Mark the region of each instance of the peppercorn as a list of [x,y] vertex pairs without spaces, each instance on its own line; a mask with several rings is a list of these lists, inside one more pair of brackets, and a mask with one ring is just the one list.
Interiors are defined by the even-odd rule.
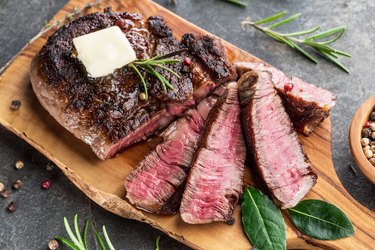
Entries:
[[371,137],[372,131],[370,128],[363,128],[362,131],[362,138],[367,138]]
[[362,146],[366,146],[369,145],[370,141],[368,138],[362,138],[361,141]]
[[371,141],[370,144],[370,146],[375,146],[375,141]]
[[372,122],[370,125],[370,127],[371,131],[375,131],[375,122]]
[[184,58],[183,62],[187,65],[190,66],[192,66],[192,62],[190,58],[189,57],[185,57],[187,58]]
[[142,92],[142,93],[139,94],[139,99],[143,101],[147,100],[146,95],[146,94]]
[[10,109],[14,111],[19,110],[19,109],[21,105],[21,101],[19,100],[12,100],[10,105]]
[[56,250],[59,246],[58,242],[55,240],[51,240],[48,244],[48,248],[51,250]]
[[0,191],[0,195],[1,197],[6,199],[7,198],[10,196],[10,191],[6,189],[4,189],[1,193]]
[[46,170],[49,171],[50,171],[54,169],[54,164],[50,162],[46,165]]
[[370,146],[370,150],[375,153],[375,146]]
[[370,116],[370,120],[373,121],[375,121],[375,112],[373,112],[375,111],[371,112]]
[[16,169],[18,169],[18,170],[23,168],[24,167],[24,163],[21,161],[17,161],[15,164]]
[[363,146],[363,151],[370,150],[372,148],[368,145],[364,147]]
[[0,183],[0,192],[3,192],[5,188],[4,184],[1,182]]
[[15,212],[17,208],[16,204],[14,202],[10,202],[7,207],[8,211],[11,212]]
[[363,126],[363,128],[370,128],[371,124],[370,122],[366,122]]
[[18,190],[22,188],[23,184],[21,181],[22,180],[16,180],[13,184],[13,186],[12,184],[13,189]]
[[41,188],[45,190],[46,190],[50,189],[52,185],[52,181],[49,179],[44,180],[41,184]]
[[369,161],[375,168],[375,158],[370,158]]
[[293,90],[294,86],[292,83],[288,83],[284,84],[284,90],[287,92],[289,92]]
[[373,139],[375,139],[375,132],[372,132],[371,137]]
[[366,150],[365,153],[366,158],[370,159],[371,158],[372,158],[374,154],[373,153],[371,150]]

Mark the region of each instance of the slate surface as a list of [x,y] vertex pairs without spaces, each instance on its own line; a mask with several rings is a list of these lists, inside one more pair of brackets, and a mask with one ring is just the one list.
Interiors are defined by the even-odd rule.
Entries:
[[[352,159],[348,144],[348,130],[351,118],[360,104],[375,92],[375,84],[373,78],[375,40],[374,25],[375,1],[359,0],[354,1],[344,0],[329,1],[321,0],[292,0],[288,1],[270,0],[261,1],[243,0],[250,5],[245,9],[236,7],[219,0],[178,0],[176,5],[170,0],[158,0],[157,2],[190,21],[247,51],[292,75],[299,76],[307,81],[325,87],[338,95],[337,104],[331,114],[333,126],[333,158],[336,170],[341,181],[352,196],[368,208],[375,210],[375,187],[362,175]],[[98,226],[106,225],[114,245],[119,249],[154,249],[155,239],[161,234],[160,249],[186,249],[186,247],[147,225],[118,217],[107,212],[89,200],[56,169],[50,171],[46,170],[47,160],[35,150],[14,135],[0,127],[0,181],[10,187],[12,182],[19,178],[25,185],[20,191],[13,191],[9,199],[0,199],[0,249],[46,249],[48,241],[56,235],[65,235],[62,221],[64,216],[72,218],[76,212],[83,218],[90,215]],[[343,60],[353,73],[347,74],[321,59],[318,65],[313,64],[289,49],[284,44],[279,44],[253,29],[242,30],[240,22],[247,17],[256,20],[283,10],[287,10],[291,13],[302,12],[302,16],[296,24],[284,28],[291,31],[297,27],[301,29],[319,25],[324,29],[344,24],[348,25],[348,31],[335,47],[351,53],[354,58]],[[46,20],[52,17],[67,1],[57,0],[0,0],[0,68],[21,49],[26,42],[38,32]],[[40,190],[40,183],[47,177],[53,180],[52,188],[46,191]],[[6,213],[6,206],[11,201],[17,202],[18,208],[14,214]],[[26,163],[24,169],[16,171],[13,164],[18,160],[22,160]],[[357,178],[347,165],[351,163],[358,172]]]

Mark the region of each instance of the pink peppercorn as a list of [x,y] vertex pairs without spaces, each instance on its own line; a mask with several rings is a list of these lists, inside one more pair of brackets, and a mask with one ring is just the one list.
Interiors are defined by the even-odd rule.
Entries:
[[284,84],[284,90],[287,92],[289,92],[293,90],[294,86],[292,83],[288,83]]
[[41,188],[45,190],[46,190],[50,189],[52,185],[52,181],[49,179],[44,180],[41,184]]
[[187,65],[190,66],[192,65],[192,62],[190,58],[189,57],[185,57],[187,58],[184,58],[183,62]]

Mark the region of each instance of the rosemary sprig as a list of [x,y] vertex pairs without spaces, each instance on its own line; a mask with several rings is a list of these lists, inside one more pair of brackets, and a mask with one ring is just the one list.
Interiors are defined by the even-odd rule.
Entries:
[[160,234],[156,239],[155,246],[155,250],[160,250],[159,241],[160,243]]
[[[316,52],[324,57],[349,74],[349,70],[342,63],[337,60],[340,56],[351,57],[351,55],[345,52],[333,48],[329,45],[338,40],[344,33],[346,29],[346,26],[339,26],[317,34],[310,35],[321,28],[318,26],[306,30],[289,33],[283,33],[273,30],[274,28],[293,21],[297,19],[302,14],[298,13],[280,21],[276,21],[285,15],[286,10],[275,15],[253,22],[246,20],[242,22],[242,25],[250,25],[276,40],[287,45],[296,50],[307,58],[317,64],[318,62],[315,57],[309,53],[298,44],[301,44],[310,47],[316,51]],[[275,21],[274,23],[267,26],[261,26],[261,24],[269,23]],[[309,36],[300,39],[295,37],[307,35]],[[317,41],[321,39],[327,39],[330,37],[334,37],[328,40],[320,41]]]
[[237,5],[241,7],[247,7],[247,4],[239,0],[223,0],[225,1],[232,4]]
[[[77,213],[74,217],[74,233],[70,226],[66,217],[64,217],[64,225],[67,232],[71,240],[69,240],[60,236],[56,236],[55,239],[63,243],[69,247],[74,250],[88,250],[87,237],[88,230],[90,222],[87,218],[81,235],[78,224],[78,217]],[[97,241],[99,245],[101,250],[107,250],[107,246],[109,250],[115,250],[108,236],[105,226],[102,228],[105,241],[105,244],[99,232],[92,223],[92,228],[94,232]]]
[[144,88],[145,100],[149,99],[148,98],[148,91],[146,82],[143,75],[141,71],[150,73],[152,75],[161,83],[165,93],[169,89],[174,90],[173,86],[166,78],[156,71],[156,67],[167,71],[174,75],[178,78],[180,78],[179,74],[164,65],[180,63],[180,60],[176,59],[171,58],[182,53],[186,51],[186,49],[181,49],[165,55],[158,55],[153,57],[149,59],[140,59],[128,64],[130,68],[132,68],[137,75],[140,79],[142,83]]

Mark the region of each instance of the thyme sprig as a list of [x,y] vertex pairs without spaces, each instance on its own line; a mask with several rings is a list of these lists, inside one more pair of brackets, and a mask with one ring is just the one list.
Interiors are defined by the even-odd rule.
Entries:
[[239,0],[223,0],[225,1],[232,4],[237,5],[241,7],[247,7],[247,4]]
[[[86,218],[85,224],[82,231],[81,235],[78,224],[78,217],[77,213],[74,217],[74,233],[70,226],[66,217],[64,217],[64,225],[67,232],[71,240],[69,240],[60,236],[55,236],[55,239],[63,243],[73,250],[88,250],[87,237],[88,229],[90,224],[90,220]],[[107,246],[109,250],[115,250],[108,236],[105,226],[102,227],[105,243],[99,233],[95,226],[91,224],[97,241],[99,246],[101,250],[107,250]]]
[[149,99],[148,98],[148,92],[147,85],[142,72],[147,72],[154,76],[162,85],[164,92],[166,92],[170,89],[173,90],[174,88],[172,84],[162,75],[155,69],[159,68],[169,72],[174,75],[178,78],[180,78],[180,75],[171,69],[165,66],[171,64],[175,64],[181,61],[177,59],[173,59],[173,57],[182,53],[186,51],[186,49],[181,49],[165,55],[157,55],[149,59],[140,59],[128,64],[129,67],[133,69],[140,79],[142,83],[144,88],[145,100]]
[[[298,44],[302,44],[311,48],[324,57],[349,74],[349,70],[340,62],[338,60],[340,56],[351,57],[351,55],[345,52],[333,48],[329,45],[338,40],[344,33],[346,29],[346,26],[341,26],[330,29],[326,31],[315,34],[311,34],[321,29],[319,26],[306,30],[289,33],[283,33],[273,30],[275,28],[295,20],[302,14],[298,13],[279,21],[275,22],[267,26],[260,26],[263,24],[275,21],[286,15],[286,10],[275,15],[253,22],[246,20],[242,22],[242,25],[250,25],[276,40],[287,45],[296,50],[304,56],[315,63],[318,63],[317,59]],[[296,37],[307,35],[307,37],[301,38]],[[327,39],[322,41],[321,39]]]

